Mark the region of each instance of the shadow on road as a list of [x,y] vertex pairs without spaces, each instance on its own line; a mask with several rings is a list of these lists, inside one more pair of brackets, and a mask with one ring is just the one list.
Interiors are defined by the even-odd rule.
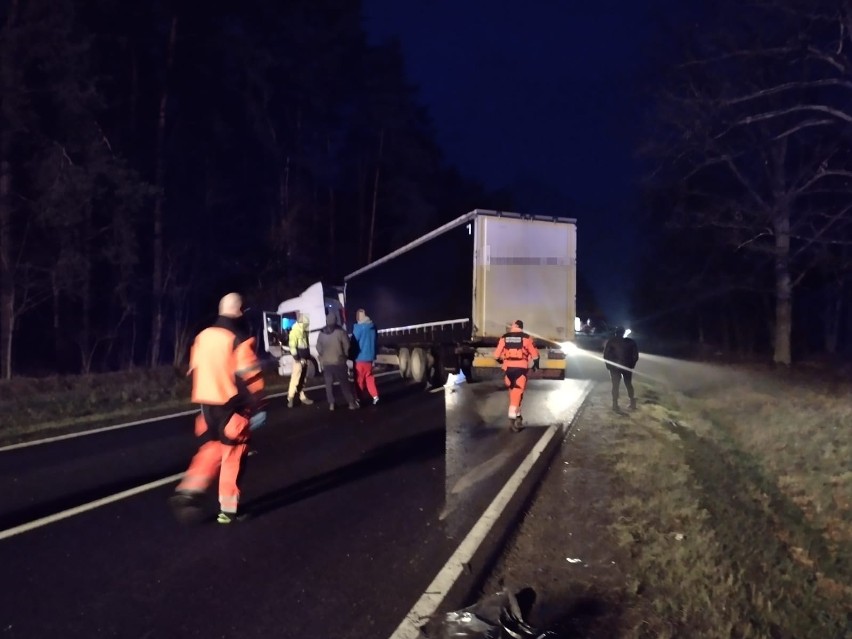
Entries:
[[442,426],[379,446],[365,453],[363,457],[351,463],[321,474],[295,483],[276,491],[269,492],[246,503],[246,509],[250,512],[252,517],[258,517],[277,509],[360,479],[388,470],[400,465],[444,456],[445,440],[445,430]]

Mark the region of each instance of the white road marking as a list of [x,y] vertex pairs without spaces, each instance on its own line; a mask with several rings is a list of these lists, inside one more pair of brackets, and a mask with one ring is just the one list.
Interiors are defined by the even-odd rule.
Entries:
[[[466,571],[465,566],[470,563],[476,551],[487,536],[519,487],[553,438],[560,434],[564,435],[563,425],[552,425],[546,431],[494,499],[440,571],[391,636],[390,639],[417,639],[421,638],[420,627],[435,614],[445,597],[457,580]],[[587,380],[580,388],[579,397],[572,407],[572,419],[591,389],[592,383]]]
[[[23,448],[44,444],[126,428],[130,427],[184,416],[195,415],[200,411],[196,409],[175,413],[114,425],[87,430],[79,432],[56,436],[0,447],[0,453]],[[376,374],[376,378],[392,375],[400,376],[398,371],[390,371]],[[269,399],[273,399],[286,396],[286,391],[265,396]],[[324,385],[318,385],[303,389],[309,391],[324,389]]]
[[147,491],[176,481],[183,477],[184,473],[180,473],[139,486],[57,513],[5,530],[0,532],[0,540],[6,539],[82,513]]
[[[0,532],[0,540],[6,539],[94,509],[177,481],[183,477],[184,473],[179,473],[139,486],[57,513],[5,530]],[[174,417],[196,414],[198,410],[193,410],[146,420],[142,420],[69,435],[45,439],[0,449],[0,452],[14,448],[43,443],[122,428]],[[383,373],[375,374],[376,378],[393,374],[398,375],[396,370]],[[285,396],[286,392],[267,396],[273,398]],[[315,386],[304,389],[309,390],[324,389],[324,386]]]

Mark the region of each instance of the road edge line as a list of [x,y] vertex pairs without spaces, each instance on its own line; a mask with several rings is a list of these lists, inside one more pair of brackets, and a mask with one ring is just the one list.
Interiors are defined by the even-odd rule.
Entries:
[[531,475],[538,462],[543,459],[547,461],[551,456],[545,455],[547,448],[553,444],[552,454],[556,449],[556,444],[560,444],[584,404],[594,385],[592,381],[586,380],[569,420],[549,427],[501,489],[426,589],[419,599],[409,611],[389,639],[422,639],[421,628],[437,611],[462,576],[467,572],[471,572],[471,561],[506,509],[527,477]]
[[0,532],[0,541],[74,516],[113,502],[121,500],[176,481],[183,477],[184,473],[180,473],[157,480],[84,504],[7,529]]
[[[185,411],[118,424],[95,428],[74,433],[70,433],[3,446],[0,446],[0,453],[18,449],[91,435],[112,431],[164,420],[198,414],[198,408]],[[268,399],[274,399],[286,396],[287,392],[280,392],[265,396]],[[399,375],[399,371],[389,371],[377,374],[373,377],[382,377],[392,375]],[[308,391],[324,389],[324,385],[318,385],[302,389]]]

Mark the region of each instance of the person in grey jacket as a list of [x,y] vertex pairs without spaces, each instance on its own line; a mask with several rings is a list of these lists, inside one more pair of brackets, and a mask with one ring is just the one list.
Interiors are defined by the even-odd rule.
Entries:
[[335,406],[333,390],[333,382],[338,383],[350,410],[358,407],[348,375],[347,359],[350,347],[350,340],[343,328],[338,325],[336,314],[328,313],[326,320],[326,326],[320,332],[317,339],[317,350],[324,377],[326,394],[330,410],[334,410]]

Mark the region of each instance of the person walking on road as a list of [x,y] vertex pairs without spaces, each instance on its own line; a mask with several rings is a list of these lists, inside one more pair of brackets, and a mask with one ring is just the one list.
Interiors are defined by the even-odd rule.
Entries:
[[505,374],[504,381],[509,391],[509,403],[508,414],[512,432],[518,432],[521,428],[522,421],[521,410],[521,405],[527,381],[528,370],[532,367],[532,371],[539,370],[539,353],[530,336],[523,331],[524,325],[522,320],[516,320],[512,325],[509,331],[500,338],[494,356],[496,360],[500,363]]
[[308,362],[310,358],[309,339],[308,335],[309,329],[309,317],[305,314],[300,314],[296,322],[290,330],[288,342],[290,352],[293,358],[293,366],[288,391],[288,408],[293,408],[296,395],[298,394],[302,404],[307,405],[313,404],[313,400],[309,399],[304,390],[308,369]]
[[359,309],[356,313],[356,323],[353,329],[353,334],[357,347],[357,353],[354,361],[356,384],[359,393],[365,400],[369,397],[373,405],[379,404],[379,396],[373,371],[373,363],[376,358],[377,331],[375,325],[366,313],[365,309]]
[[330,411],[335,409],[333,386],[334,382],[337,382],[350,410],[359,408],[355,399],[352,387],[349,380],[347,362],[350,345],[350,338],[339,324],[335,313],[329,313],[326,318],[326,326],[321,330],[317,340],[317,350],[322,368],[326,394]]
[[613,411],[619,411],[618,398],[619,398],[620,382],[622,377],[628,394],[631,409],[636,409],[636,402],[632,379],[633,370],[639,358],[638,347],[635,341],[625,336],[625,329],[619,326],[615,328],[613,336],[605,343],[603,354],[606,367],[610,372],[612,387],[612,407]]
[[183,523],[197,523],[203,515],[203,496],[218,474],[218,486],[220,510],[217,521],[226,525],[237,518],[240,497],[239,480],[251,430],[260,416],[266,416],[260,410],[264,382],[260,364],[255,354],[255,339],[251,337],[242,319],[242,299],[237,293],[229,293],[219,302],[219,315],[213,325],[201,331],[194,340],[190,356],[190,372],[192,376],[192,402],[200,404],[201,412],[196,418],[195,433],[202,442],[170,501],[175,516]]

